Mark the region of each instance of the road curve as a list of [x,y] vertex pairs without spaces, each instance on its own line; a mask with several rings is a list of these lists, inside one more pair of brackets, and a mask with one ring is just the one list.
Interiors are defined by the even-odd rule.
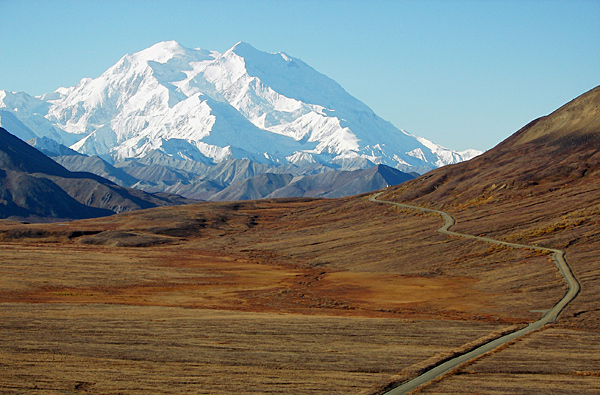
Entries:
[[564,308],[576,297],[580,290],[580,284],[573,274],[565,258],[565,251],[557,249],[547,248],[537,246],[505,242],[489,238],[456,232],[448,230],[457,222],[451,215],[443,211],[376,199],[384,192],[379,192],[369,198],[369,201],[378,203],[387,204],[420,211],[434,213],[440,215],[445,221],[444,225],[438,229],[438,232],[448,235],[477,240],[489,243],[508,246],[514,248],[524,248],[552,253],[552,258],[568,287],[568,290],[563,298],[559,301],[538,320],[521,329],[503,336],[480,346],[466,353],[462,354],[439,365],[423,373],[419,376],[385,393],[384,395],[396,395],[405,394],[439,377],[469,361],[493,350],[523,335],[541,328],[547,324],[556,321]]

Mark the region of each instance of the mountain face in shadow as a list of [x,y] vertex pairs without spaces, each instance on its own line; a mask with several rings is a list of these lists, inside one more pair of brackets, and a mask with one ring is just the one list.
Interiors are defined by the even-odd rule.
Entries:
[[121,212],[161,206],[185,203],[188,200],[172,195],[157,196],[140,191],[121,187],[94,174],[82,172],[71,172],[31,146],[14,136],[4,129],[0,127],[0,218],[12,218],[38,221],[42,220],[77,219],[106,216]]

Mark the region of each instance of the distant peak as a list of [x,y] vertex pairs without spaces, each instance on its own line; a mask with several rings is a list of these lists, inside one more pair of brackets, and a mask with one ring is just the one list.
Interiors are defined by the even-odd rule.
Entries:
[[245,57],[251,54],[256,54],[262,52],[255,48],[250,44],[243,41],[240,41],[234,45],[229,51],[234,53],[242,57]]
[[161,49],[166,50],[171,50],[176,51],[184,48],[176,41],[174,40],[168,40],[166,41],[158,42],[147,49],[153,49],[157,50]]
[[159,42],[147,48],[132,55],[126,55],[129,57],[134,59],[140,63],[144,63],[150,61],[161,63],[165,63],[176,57],[191,58],[189,59],[198,61],[214,59],[219,54],[215,52],[206,50],[199,48],[190,49],[183,46],[178,42],[174,40],[170,40]]
[[163,63],[169,60],[176,54],[183,53],[185,52],[185,48],[180,45],[177,41],[172,40],[170,41],[165,41],[157,43],[141,51],[134,54],[133,56],[140,61],[154,61],[158,62]]
[[150,48],[158,46],[161,47],[181,47],[181,44],[174,40],[166,40],[164,41],[160,41],[150,47]]
[[232,50],[237,49],[245,49],[247,48],[256,50],[252,45],[246,42],[242,41],[239,41],[231,48]]
[[257,49],[250,44],[242,41],[240,41],[233,46],[228,52],[233,53],[252,63],[258,62],[271,65],[275,62],[282,61],[287,65],[294,63],[295,59],[283,52],[278,52],[274,53],[266,52]]

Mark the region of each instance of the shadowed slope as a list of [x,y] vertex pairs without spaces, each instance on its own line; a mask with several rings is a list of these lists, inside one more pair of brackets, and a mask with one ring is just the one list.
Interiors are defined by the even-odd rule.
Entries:
[[6,170],[21,171],[27,173],[40,173],[64,177],[68,177],[72,174],[66,169],[36,149],[34,149],[26,143],[8,132],[4,129],[0,127],[0,168]]
[[76,172],[82,172],[84,171],[98,175],[119,185],[129,187],[140,181],[122,170],[111,165],[96,155],[89,157],[81,155],[64,155],[59,156],[53,157],[54,160],[71,171]]
[[120,187],[101,177],[90,173],[80,172],[71,172],[31,146],[11,134],[0,127],[0,218],[18,218],[36,221],[50,221],[54,219],[75,219],[105,216],[120,212],[182,203],[190,201],[173,195],[153,195],[137,190]]

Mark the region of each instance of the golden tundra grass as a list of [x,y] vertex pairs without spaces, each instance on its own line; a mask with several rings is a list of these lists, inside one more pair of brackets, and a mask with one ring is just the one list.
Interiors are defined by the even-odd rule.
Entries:
[[[100,219],[59,224],[28,225],[4,221],[0,229],[0,393],[201,393],[372,393],[388,381],[409,376],[483,338],[540,317],[538,309],[551,305],[564,293],[562,281],[547,256],[532,252],[498,248],[437,234],[440,219],[396,210],[358,198],[335,200],[291,200],[205,204],[144,211]],[[579,366],[577,372],[594,370]],[[578,377],[597,377],[579,373]]]

